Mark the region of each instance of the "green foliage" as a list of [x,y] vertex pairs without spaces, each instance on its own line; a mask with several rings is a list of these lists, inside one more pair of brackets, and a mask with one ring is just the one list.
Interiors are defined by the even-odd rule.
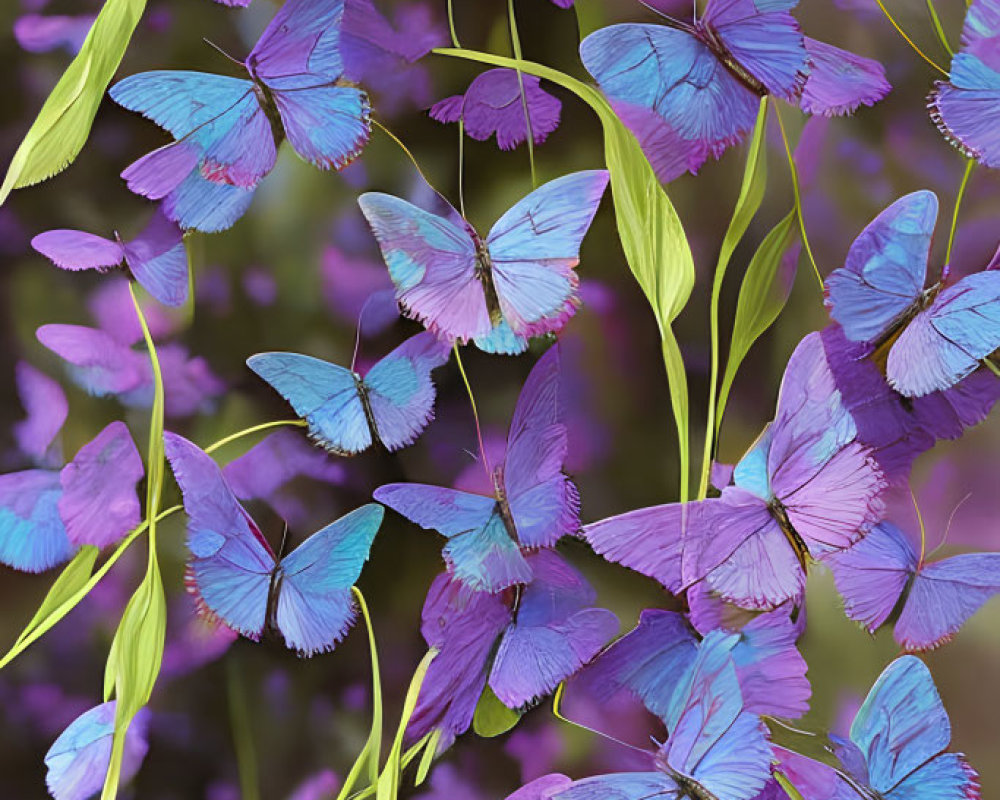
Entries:
[[651,305],[661,336],[662,349],[679,443],[680,500],[688,499],[689,459],[689,415],[687,380],[679,348],[671,326],[689,299],[695,280],[694,262],[680,219],[636,139],[617,117],[603,95],[593,87],[554,69],[532,62],[456,48],[440,48],[436,53],[518,70],[552,81],[575,94],[592,108],[601,121],[604,133],[605,161],[609,172],[619,236],[628,265]]
[[754,342],[774,323],[784,307],[791,289],[792,281],[781,281],[780,269],[782,258],[797,236],[796,215],[794,209],[773,227],[761,243],[747,268],[738,298],[731,343],[716,410],[716,436],[725,409],[729,394],[739,368]]
[[420,786],[425,780],[429,772],[437,752],[442,733],[439,727],[426,736],[418,744],[423,747],[423,754],[419,763],[414,781],[415,786]]
[[488,684],[484,689],[475,709],[473,720],[473,728],[476,734],[482,737],[491,738],[504,734],[516,726],[521,718],[521,713],[509,708],[500,701]]
[[774,775],[777,781],[788,795],[791,800],[804,800],[802,795],[783,773],[776,771]]
[[119,65],[132,35],[145,9],[145,0],[106,0],[83,45],[50,94],[14,156],[0,190],[0,205],[4,202],[12,190],[41,182],[60,172],[73,162],[86,142],[95,116],[106,89]]
[[763,199],[767,181],[766,144],[764,135],[766,128],[768,101],[766,96],[761,99],[759,111],[749,148],[740,192],[730,223],[724,236],[714,274],[709,313],[711,350],[710,388],[702,464],[702,470],[698,493],[699,500],[706,496],[712,458],[721,420],[721,410],[716,415],[716,396],[718,381],[720,354],[719,314],[723,281],[733,253],[745,234]]

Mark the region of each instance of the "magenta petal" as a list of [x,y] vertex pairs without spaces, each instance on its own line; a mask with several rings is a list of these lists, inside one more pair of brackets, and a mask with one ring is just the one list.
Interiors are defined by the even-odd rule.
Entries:
[[16,369],[16,379],[18,392],[22,405],[27,412],[27,418],[14,425],[13,432],[19,449],[25,454],[39,462],[45,461],[52,444],[68,417],[68,401],[60,385],[54,380],[26,362],[18,362]]
[[110,424],[90,442],[83,447],[59,475],[63,491],[58,507],[70,540],[75,545],[91,544],[101,547],[113,544],[141,522],[141,509],[135,486],[144,474],[143,462],[124,423],[117,421]]
[[809,75],[799,104],[806,113],[833,116],[853,113],[861,105],[871,106],[886,96],[892,87],[886,79],[884,67],[878,62],[806,37],[805,41],[810,63]]

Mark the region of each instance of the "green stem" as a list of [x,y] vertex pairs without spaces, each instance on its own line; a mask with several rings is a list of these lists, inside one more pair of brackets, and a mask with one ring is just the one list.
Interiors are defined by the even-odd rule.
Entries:
[[796,214],[799,224],[803,245],[819,285],[820,291],[824,291],[824,282],[813,253],[806,230],[802,208],[799,182],[793,154],[777,102],[773,106],[778,123],[790,171]]
[[933,27],[942,46],[947,53],[952,57],[954,56],[954,51],[950,45],[938,14],[932,0],[926,0],[926,4],[928,12],[931,18]]
[[210,454],[230,443],[244,437],[261,431],[283,426],[307,427],[308,423],[304,420],[296,419],[294,420],[280,420],[259,424],[242,430],[225,437],[217,441],[205,448],[205,452]]
[[453,345],[453,350],[455,357],[470,403],[474,419],[481,459],[489,482],[492,483],[493,478],[492,471],[484,445],[479,414],[477,405],[472,388],[463,363],[458,345],[457,343]]
[[[515,70],[518,81],[521,103],[526,125],[526,138],[533,189],[538,187],[533,147],[533,133],[526,94],[524,87],[523,72],[519,68]],[[508,0],[508,19],[514,56],[519,62],[523,59],[516,20],[514,0]]]
[[890,13],[884,4],[882,0],[876,0],[876,2],[887,19],[899,34],[920,57],[933,68],[946,77],[950,74],[924,53],[906,33]]
[[945,261],[946,266],[950,264],[952,250],[957,228],[957,224],[960,210],[969,179],[975,165],[975,159],[968,158],[957,195],[953,211],[946,250]]
[[259,800],[260,796],[257,765],[246,694],[237,661],[231,658],[227,664],[227,699],[240,787],[240,797],[244,800]]

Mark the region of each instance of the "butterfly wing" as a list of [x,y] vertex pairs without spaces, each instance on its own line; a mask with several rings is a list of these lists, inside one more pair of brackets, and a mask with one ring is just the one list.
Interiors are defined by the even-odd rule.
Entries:
[[511,622],[512,616],[510,608],[499,596],[483,592],[470,591],[462,582],[445,573],[436,577],[429,590],[422,612],[422,633],[429,647],[437,648],[439,653],[429,666],[407,729],[408,738],[415,740],[436,729],[443,731],[442,747],[446,747],[450,740],[468,729],[488,677],[490,661],[498,638]]
[[895,625],[895,638],[906,650],[923,650],[936,647],[950,639],[969,618],[986,602],[1000,591],[1000,553],[977,553],[959,555],[925,565],[916,573],[904,606]]
[[165,452],[182,492],[185,510],[188,516],[188,586],[196,596],[200,606],[246,637],[257,641],[265,628],[271,578],[275,567],[274,555],[255,524],[236,499],[215,462],[194,444],[168,431],[164,436]]
[[804,41],[809,60],[808,77],[800,101],[800,106],[805,113],[832,116],[851,114],[861,105],[871,106],[886,96],[891,89],[886,77],[884,68],[880,63],[834,46],[805,37]]
[[938,81],[928,100],[931,117],[948,140],[954,144],[968,156],[975,158],[990,167],[1000,166],[1000,59],[996,56],[1000,30],[1000,15],[994,0],[979,0],[968,7],[962,34],[962,50],[953,57],[948,81]]
[[146,362],[143,357],[120,343],[109,334],[100,330],[74,325],[51,324],[40,326],[35,335],[42,344],[68,362],[70,373],[74,381],[92,395],[105,396],[133,390],[144,382]]
[[913,306],[923,291],[931,242],[938,211],[938,202],[934,193],[925,190],[912,193],[897,200],[883,211],[868,225],[851,246],[844,266],[831,273],[826,282],[826,301],[832,318],[840,324],[849,340],[867,342],[875,340],[889,331],[895,322]]
[[848,617],[864,625],[869,632],[873,632],[885,622],[896,607],[917,567],[917,556],[903,532],[889,522],[881,522],[871,528],[867,535],[846,551],[832,554],[827,562],[833,573],[837,588],[844,600],[844,609]]
[[388,506],[423,528],[436,531],[449,539],[443,550],[444,557],[455,577],[472,590],[498,592],[511,585],[529,582],[533,573],[516,543],[508,532],[495,499],[447,488],[420,484],[399,483],[384,485],[373,493],[374,499]]
[[608,173],[602,169],[572,173],[549,182],[527,195],[503,215],[492,228],[486,240],[492,266],[493,280],[503,317],[513,332],[524,338],[560,330],[576,309],[578,278],[573,268],[579,263],[579,248],[595,214],[609,179]]
[[957,798],[964,800],[978,800],[982,797],[979,776],[960,753],[943,753],[919,768],[885,794],[888,800],[953,800]]
[[700,23],[711,29],[721,40],[737,64],[756,78],[770,93],[787,100],[794,100],[799,94],[805,81],[808,68],[806,47],[797,21],[789,11],[797,5],[799,0],[711,0],[706,7]]
[[662,718],[666,716],[670,700],[684,671],[696,657],[698,646],[691,628],[679,613],[657,609],[646,609],[641,612],[637,626],[611,645],[590,665],[581,672],[578,680],[599,701],[608,703],[619,690],[626,689],[638,697],[649,710]]
[[516,405],[509,433],[503,472],[503,480],[509,505],[521,544],[530,547],[549,547],[564,535],[575,533],[579,527],[579,494],[574,484],[562,471],[568,448],[567,431],[563,419],[561,397],[560,358],[558,346],[553,346],[539,359],[526,380]]
[[469,233],[450,220],[425,211],[401,199],[381,193],[366,193],[359,197],[358,202],[378,241],[396,289],[396,296],[407,314],[423,323],[428,329],[446,339],[464,341],[490,333],[491,321],[482,284],[476,276],[477,254],[475,245]]
[[288,647],[306,656],[331,650],[343,638],[356,616],[351,590],[368,558],[370,549],[384,516],[384,508],[374,503],[369,503],[340,518],[313,535],[281,561],[278,572],[276,623]]
[[551,550],[543,550],[527,557],[534,578],[522,591],[513,622],[502,636],[489,677],[489,684],[499,700],[510,708],[521,708],[547,695],[590,660],[618,630],[618,620],[610,611],[593,607],[597,594],[580,574]]
[[287,484],[299,477],[306,477],[329,483],[340,483],[346,477],[343,467],[323,452],[312,446],[299,434],[286,429],[277,431],[266,437],[241,456],[225,465],[223,472],[226,480],[238,498],[244,500],[273,498]]
[[[755,617],[743,627],[731,652],[736,670],[745,709],[750,712],[794,719],[807,713],[811,687],[806,675],[807,665],[795,644],[800,632],[783,608]],[[726,634],[721,631],[708,633],[707,638]]]
[[281,7],[261,35],[247,59],[246,66],[253,76],[273,89],[282,90],[315,86],[334,82],[343,72],[341,49],[341,27],[344,11],[344,0],[290,0]]
[[658,772],[632,772],[601,775],[574,781],[564,788],[559,789],[543,796],[548,800],[674,800],[682,796],[676,782],[668,775]]
[[219,232],[230,228],[247,210],[251,204],[255,188],[214,182],[207,179],[197,170],[189,170],[181,183],[164,197],[161,207],[168,218],[175,221],[185,230],[191,229],[209,233]]
[[13,425],[13,433],[19,450],[39,462],[48,461],[51,452],[52,460],[56,460],[56,454],[61,448],[53,444],[68,416],[68,401],[60,384],[25,361],[18,361],[15,371],[17,391],[22,405],[27,413],[27,418]]
[[[582,41],[580,51],[584,65],[612,101],[655,112],[670,133],[664,143],[670,144],[677,140],[692,143],[686,165],[694,172],[710,151],[717,156],[754,127],[760,99],[729,71],[709,49],[691,34],[660,25],[620,24],[599,29]],[[678,174],[660,173],[661,180],[670,180]],[[644,142],[648,153],[651,140],[647,134]],[[655,162],[663,160],[654,154],[650,160]]]
[[362,151],[370,136],[370,104],[367,94],[362,90],[347,86],[323,85],[315,87],[274,91],[273,97],[281,118],[284,131],[297,154],[317,168],[339,170],[351,163]]
[[189,280],[187,255],[181,229],[158,209],[140,235],[125,245],[124,258],[136,280],[155,298],[166,305],[174,306],[183,305],[187,301]]
[[42,470],[31,470],[0,475],[0,563],[25,572],[41,572],[69,559],[75,549],[69,539],[58,511],[58,503],[61,492],[58,472]]
[[139,525],[142,517],[136,486],[144,474],[143,462],[126,425],[119,420],[111,423],[79,451],[71,462],[64,467],[60,474],[62,493],[58,503],[59,514],[64,523],[69,540],[75,545],[93,544],[101,548],[115,543]]
[[944,288],[929,307],[917,314],[892,346],[886,364],[886,375],[890,384],[904,396],[917,397],[949,388],[978,368],[982,360],[1000,347],[1000,271],[985,271],[966,276],[955,284]]
[[249,357],[247,365],[290,403],[297,414],[308,422],[310,436],[328,450],[341,455],[353,455],[364,450],[372,444],[372,432],[354,373],[347,369],[313,357],[292,353],[262,353]]
[[103,270],[119,265],[124,257],[123,247],[120,243],[98,236],[80,231],[64,229],[57,229],[44,232],[34,237],[30,243],[33,248],[60,268],[73,271],[90,269]]
[[436,391],[430,372],[449,361],[450,347],[432,334],[425,332],[411,337],[374,365],[365,376],[363,383],[366,389],[373,419],[380,440],[390,452],[412,444],[432,418]]

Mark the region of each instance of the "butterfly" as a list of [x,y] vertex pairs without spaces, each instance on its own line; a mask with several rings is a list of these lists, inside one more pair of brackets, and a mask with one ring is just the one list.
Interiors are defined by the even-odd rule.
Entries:
[[[46,783],[51,794],[57,800],[85,800],[101,792],[111,759],[115,723],[116,701],[112,700],[91,708],[78,717],[59,735],[46,754],[44,760],[47,768]],[[124,736],[124,748],[122,757],[120,779],[123,784],[131,780],[138,771],[148,750],[148,734],[151,713],[144,707],[135,715]]]
[[310,436],[329,451],[341,455],[355,455],[378,441],[392,452],[412,443],[432,418],[435,392],[430,372],[448,361],[450,348],[427,332],[411,337],[378,362],[363,376],[354,371],[313,357],[292,353],[264,353],[251,356],[247,361],[248,366],[288,401],[297,413],[307,421]]
[[583,577],[552,550],[541,550],[526,557],[533,577],[524,587],[511,587],[498,593],[474,591],[446,572],[437,577],[430,588],[422,613],[422,632],[429,646],[440,650],[425,676],[407,734],[413,740],[439,729],[446,742],[466,731],[471,723],[479,700],[486,687],[507,707],[516,711],[547,695],[597,653],[618,630],[618,620],[610,611],[594,607],[596,593]]
[[670,181],[687,171],[696,172],[710,154],[717,158],[730,146],[741,140],[754,127],[762,95],[770,95],[799,104],[808,114],[849,114],[862,104],[873,105],[890,90],[880,63],[803,36],[791,12],[798,0],[710,0],[700,18],[688,23],[663,14],[664,24],[619,24],[599,29],[580,42],[582,63],[611,101],[616,113],[635,133],[661,181]]
[[775,748],[779,767],[805,800],[866,800],[875,796],[887,800],[980,800],[979,777],[961,754],[946,752],[951,738],[951,725],[928,669],[916,656],[905,655],[891,662],[876,681],[850,726],[849,738],[829,736],[835,744],[834,752],[845,769],[839,770],[800,755]]
[[61,446],[57,438],[68,416],[68,401],[60,384],[27,362],[19,361],[15,369],[15,381],[19,397],[27,415],[25,419],[15,424],[12,431],[19,450],[38,464],[46,466],[62,462]]
[[893,632],[898,643],[908,651],[932,649],[949,640],[967,619],[1000,590],[1000,553],[973,553],[960,555],[934,562],[927,562],[913,548],[905,534],[892,523],[884,522],[874,526],[867,536],[847,551],[832,556],[829,561],[839,591],[843,597],[847,615],[873,632],[898,611]]
[[549,547],[564,535],[575,532],[579,524],[579,496],[575,485],[561,470],[567,449],[567,433],[561,414],[558,348],[551,347],[533,367],[518,399],[508,435],[505,459],[492,470],[494,494],[485,496],[443,487],[411,483],[386,484],[373,493],[374,498],[424,528],[435,530],[449,539],[442,552],[452,574],[470,589],[495,593],[515,584],[530,583],[533,571],[522,550]]
[[668,701],[665,716],[668,738],[655,755],[649,754],[650,770],[601,775],[576,781],[562,788],[558,786],[543,795],[551,800],[680,800],[684,798],[724,798],[728,800],[750,800],[758,796],[770,777],[771,752],[765,728],[758,716],[744,709],[736,668],[729,648],[721,641],[700,648],[695,659],[677,685]]
[[947,265],[940,281],[925,290],[928,257],[939,205],[935,193],[923,190],[902,197],[881,212],[856,239],[849,250],[844,267],[834,270],[826,280],[827,305],[849,341],[866,343],[877,356],[886,349],[885,372],[889,384],[903,396],[918,397],[949,388],[977,369],[985,358],[1000,347],[1000,271],[986,270],[950,283]]
[[158,210],[152,217],[144,230],[135,239],[125,242],[115,233],[115,242],[83,231],[61,229],[48,231],[33,237],[31,244],[34,249],[51,260],[58,267],[73,271],[95,269],[103,272],[124,262],[131,275],[154,297],[164,304],[174,306],[182,305],[187,299],[189,282],[187,257],[181,230]]
[[868,447],[858,444],[853,419],[844,407],[823,356],[821,339],[815,332],[802,340],[789,360],[780,389],[775,418],[735,467],[732,485],[724,487],[717,498],[643,508],[584,526],[583,533],[597,553],[657,580],[675,595],[701,580],[724,600],[745,608],[768,609],[802,596],[808,561],[851,546],[881,515],[884,505],[881,496],[885,483]]
[[279,143],[286,137],[298,155],[319,169],[341,169],[360,153],[370,134],[368,95],[343,80],[344,66],[340,51],[340,27],[344,0],[288,0],[276,14],[243,64],[250,80],[183,70],[139,73],[120,81],[110,90],[111,98],[124,107],[142,114],[173,134],[175,141],[139,159],[121,174],[133,192],[155,200],[163,199],[162,210],[183,228],[214,232],[230,227],[248,207],[254,188],[274,167]]
[[135,487],[144,474],[143,462],[124,422],[114,421],[79,450],[74,458],[61,469],[34,469],[0,475],[0,562],[20,571],[41,572],[68,560],[79,546],[87,544],[102,547],[116,542],[141,522],[141,509]]
[[605,170],[576,172],[548,182],[525,197],[504,214],[484,240],[453,208],[449,218],[430,213],[397,197],[380,193],[365,193],[357,200],[379,243],[403,311],[443,339],[465,343],[471,339],[486,352],[516,354],[526,350],[529,337],[559,331],[576,311],[578,278],[573,268],[579,263],[579,247],[593,219],[610,176]]
[[166,454],[182,492],[185,510],[189,517],[187,542],[190,554],[186,581],[202,609],[245,637],[257,641],[270,628],[281,634],[287,646],[304,656],[332,650],[345,634],[356,616],[351,590],[360,573],[385,512],[374,502],[358,508],[314,534],[288,556],[278,559],[255,523],[239,503],[215,462],[202,450],[181,436],[168,432],[164,436]]
[[626,690],[635,696],[653,713],[664,719],[668,714],[672,695],[702,647],[726,647],[732,655],[745,709],[753,713],[792,718],[801,717],[807,710],[811,689],[806,676],[807,665],[795,645],[800,632],[782,609],[757,616],[738,631],[715,629],[700,638],[680,613],[657,609],[644,609],[636,627],[603,651],[574,681],[603,703],[610,702],[619,691]]
[[975,0],[969,5],[962,32],[961,51],[953,56],[947,81],[937,81],[928,99],[931,118],[948,140],[967,156],[993,168],[1000,167],[1000,137],[997,132],[1000,121],[1000,4],[995,0]]

